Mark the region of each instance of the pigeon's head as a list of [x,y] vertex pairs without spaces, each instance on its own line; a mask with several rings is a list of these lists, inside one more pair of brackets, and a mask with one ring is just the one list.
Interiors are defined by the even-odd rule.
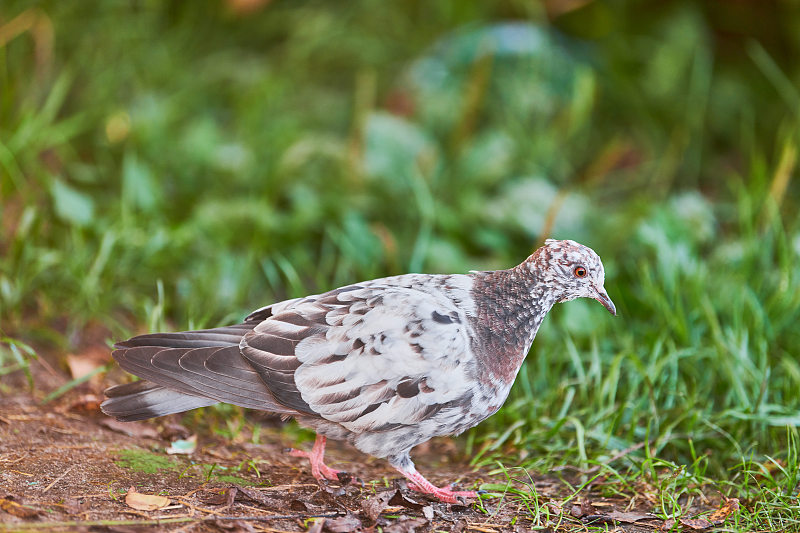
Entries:
[[564,302],[583,297],[597,299],[611,314],[616,315],[615,306],[604,288],[604,268],[598,255],[590,248],[571,240],[561,240],[547,239],[544,246],[535,252],[538,274],[544,277],[543,281],[556,293],[557,302]]

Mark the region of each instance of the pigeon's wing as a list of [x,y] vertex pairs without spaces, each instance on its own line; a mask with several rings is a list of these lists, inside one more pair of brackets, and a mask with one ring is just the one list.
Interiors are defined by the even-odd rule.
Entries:
[[[255,310],[248,315],[243,321],[247,324],[262,321],[282,311],[291,307],[298,302],[305,298],[296,298],[274,303]],[[309,296],[308,298],[313,298],[316,296]]]
[[212,399],[181,393],[145,380],[113,386],[104,391],[107,398],[101,406],[104,413],[123,421],[131,421],[142,420],[158,416],[186,411],[191,409],[212,405],[217,402]]
[[[253,322],[220,328],[174,333],[159,333],[138,336],[116,344],[112,355],[123,369],[170,391],[195,398],[195,403],[207,405],[218,402],[227,402],[245,407],[289,414],[294,413],[274,400],[258,373],[241,357],[239,344],[243,336],[255,327]],[[152,399],[153,393],[148,391],[147,398]]]
[[418,422],[432,416],[441,409],[469,398],[474,381],[467,374],[473,357],[466,325],[468,319],[464,308],[441,289],[447,283],[438,277],[420,275],[415,277],[404,276],[405,284],[395,284],[382,280],[348,287],[297,301],[262,322],[243,338],[240,345],[243,355],[262,376],[276,400],[291,409],[318,416],[339,424],[356,433],[375,431]]

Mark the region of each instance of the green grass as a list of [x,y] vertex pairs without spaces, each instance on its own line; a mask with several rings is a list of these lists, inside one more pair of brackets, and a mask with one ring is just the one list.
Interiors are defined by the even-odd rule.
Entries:
[[177,470],[181,468],[180,463],[173,458],[138,449],[122,449],[117,452],[118,460],[114,462],[119,467],[142,473],[155,474],[162,470]]
[[[182,477],[190,476],[206,482],[211,481],[230,483],[238,485],[251,486],[269,485],[269,480],[261,479],[261,475],[253,462],[245,461],[234,467],[227,467],[214,464],[187,462],[177,458],[138,449],[122,449],[116,452],[117,458],[114,463],[122,468],[141,473],[150,474],[157,474],[163,471],[171,471],[177,473]],[[235,475],[240,472],[249,473],[252,469],[259,481]]]
[[[28,370],[37,346],[67,352],[88,342],[84,332],[100,324],[114,340],[142,330],[197,328],[235,322],[254,307],[355,281],[410,271],[449,272],[506,267],[521,261],[544,237],[573,238],[596,248],[606,264],[607,288],[621,314],[614,319],[592,301],[559,305],[546,320],[504,409],[465,437],[466,452],[476,466],[549,472],[568,466],[601,472],[608,492],[631,496],[651,487],[658,496],[652,512],[675,517],[714,490],[743,502],[732,530],[797,528],[797,425],[800,420],[800,231],[797,163],[800,117],[798,11],[789,4],[661,2],[658,7],[594,1],[564,12],[531,2],[345,2],[274,2],[251,14],[235,14],[222,2],[181,3],[7,1],[0,6],[0,376]],[[216,432],[236,437],[244,424],[237,409]],[[521,491],[532,517],[548,511],[535,492]]]

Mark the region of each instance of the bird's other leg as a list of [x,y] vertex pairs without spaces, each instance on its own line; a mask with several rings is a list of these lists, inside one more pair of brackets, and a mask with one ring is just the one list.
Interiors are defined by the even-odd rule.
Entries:
[[474,491],[455,491],[448,487],[437,487],[427,480],[423,475],[416,471],[415,467],[409,456],[406,454],[403,456],[398,456],[389,459],[391,465],[408,480],[408,487],[413,490],[424,494],[428,494],[437,498],[444,503],[459,504],[465,504],[467,499],[478,498],[478,493]]
[[294,449],[290,450],[289,454],[296,457],[304,457],[309,459],[311,466],[311,474],[319,481],[326,479],[333,481],[339,481],[338,475],[340,471],[331,468],[324,464],[324,453],[326,442],[326,437],[321,435],[317,434],[312,450],[309,452]]

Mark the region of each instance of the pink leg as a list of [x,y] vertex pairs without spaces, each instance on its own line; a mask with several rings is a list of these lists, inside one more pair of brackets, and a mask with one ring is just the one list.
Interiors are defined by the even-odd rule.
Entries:
[[312,475],[319,481],[326,479],[333,481],[338,481],[339,479],[337,475],[340,471],[331,468],[324,464],[324,451],[326,443],[326,437],[318,434],[311,452],[307,452],[293,449],[288,454],[298,457],[304,457],[310,460]]
[[427,479],[414,469],[413,464],[409,470],[405,470],[395,467],[409,482],[409,488],[418,492],[432,495],[444,503],[459,504],[466,503],[465,500],[479,497],[476,491],[454,491],[449,488],[440,488],[430,483]]

